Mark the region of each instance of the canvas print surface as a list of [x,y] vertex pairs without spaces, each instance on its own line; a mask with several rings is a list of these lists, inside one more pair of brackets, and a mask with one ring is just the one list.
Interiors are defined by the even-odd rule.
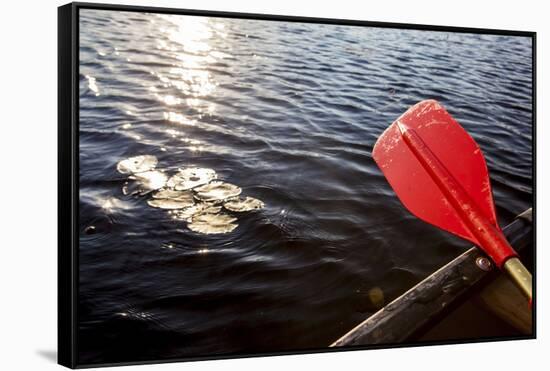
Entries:
[[[499,224],[504,227],[533,205],[532,148],[532,39],[528,37],[312,23],[83,9],[79,12],[79,136],[78,359],[81,364],[162,360],[204,356],[252,354],[326,349],[340,337],[472,246],[469,242],[416,218],[402,203],[373,158],[373,145],[388,126],[415,104],[426,99],[437,100],[479,145],[487,164]],[[430,329],[398,341],[409,344],[433,340],[451,341],[531,335],[530,308],[525,304],[523,325],[504,320],[474,298],[430,324]],[[521,258],[531,270],[528,245]],[[466,155],[448,145],[456,160]],[[445,289],[452,293],[454,280]]]

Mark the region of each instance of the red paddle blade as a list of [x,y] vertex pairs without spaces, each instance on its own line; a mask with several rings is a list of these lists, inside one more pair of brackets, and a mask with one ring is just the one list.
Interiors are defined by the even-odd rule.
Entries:
[[404,138],[404,131],[410,130],[416,140],[427,148],[443,168],[443,173],[451,175],[485,219],[499,230],[486,163],[480,148],[473,139],[450,115],[436,100],[425,100],[413,106],[393,123],[378,139],[373,150],[373,157],[400,200],[409,211],[419,218],[442,229],[466,239],[479,246],[480,241],[464,221],[464,214],[459,215],[456,207],[452,206],[447,195],[443,192],[437,176],[430,172],[426,165],[421,163]]

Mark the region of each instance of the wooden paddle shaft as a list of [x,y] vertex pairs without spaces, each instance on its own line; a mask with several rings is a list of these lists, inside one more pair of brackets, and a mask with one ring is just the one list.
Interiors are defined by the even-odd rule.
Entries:
[[[491,223],[483,214],[468,194],[427,146],[420,136],[412,129],[398,121],[397,124],[404,140],[407,145],[437,185],[445,197],[455,210],[476,240],[479,247],[487,253],[499,268],[505,270],[531,301],[531,281],[529,273],[517,258],[517,254],[507,241],[499,227]],[[506,262],[512,261],[506,268]],[[529,276],[525,276],[525,271]]]

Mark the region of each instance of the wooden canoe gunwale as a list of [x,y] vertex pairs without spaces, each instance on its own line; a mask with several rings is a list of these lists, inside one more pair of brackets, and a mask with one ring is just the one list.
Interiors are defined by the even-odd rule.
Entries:
[[[403,343],[429,323],[442,315],[448,307],[462,299],[470,292],[472,287],[477,286],[484,281],[496,278],[500,272],[494,266],[488,271],[481,269],[475,261],[479,258],[486,258],[485,254],[478,248],[474,246],[436,271],[361,323],[330,345],[332,347],[361,345],[392,344]],[[532,209],[529,209],[517,216],[515,220],[502,230],[510,243],[519,253],[532,243],[533,238],[532,215]]]

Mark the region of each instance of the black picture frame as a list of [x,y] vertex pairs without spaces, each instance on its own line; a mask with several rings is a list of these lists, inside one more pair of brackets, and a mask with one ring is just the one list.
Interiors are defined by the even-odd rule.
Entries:
[[[400,344],[364,345],[342,348],[328,348],[268,353],[217,355],[212,356],[115,363],[85,364],[78,363],[78,309],[79,225],[78,220],[79,208],[79,10],[86,9],[205,16],[213,17],[298,22],[405,29],[529,37],[532,41],[532,112],[533,122],[532,154],[533,208],[532,219],[533,253],[534,267],[536,267],[536,188],[536,32],[439,26],[429,25],[379,22],[323,18],[197,10],[140,6],[134,6],[76,2],[58,7],[58,363],[69,368],[82,368],[104,366],[160,363],[250,357],[355,350],[463,343],[465,341],[444,341]],[[533,322],[533,335],[507,339],[497,338],[492,340],[536,339],[536,323]],[[536,293],[536,269],[533,268],[533,284]],[[533,304],[534,318],[536,311],[536,300]],[[472,339],[466,342],[488,341]]]

